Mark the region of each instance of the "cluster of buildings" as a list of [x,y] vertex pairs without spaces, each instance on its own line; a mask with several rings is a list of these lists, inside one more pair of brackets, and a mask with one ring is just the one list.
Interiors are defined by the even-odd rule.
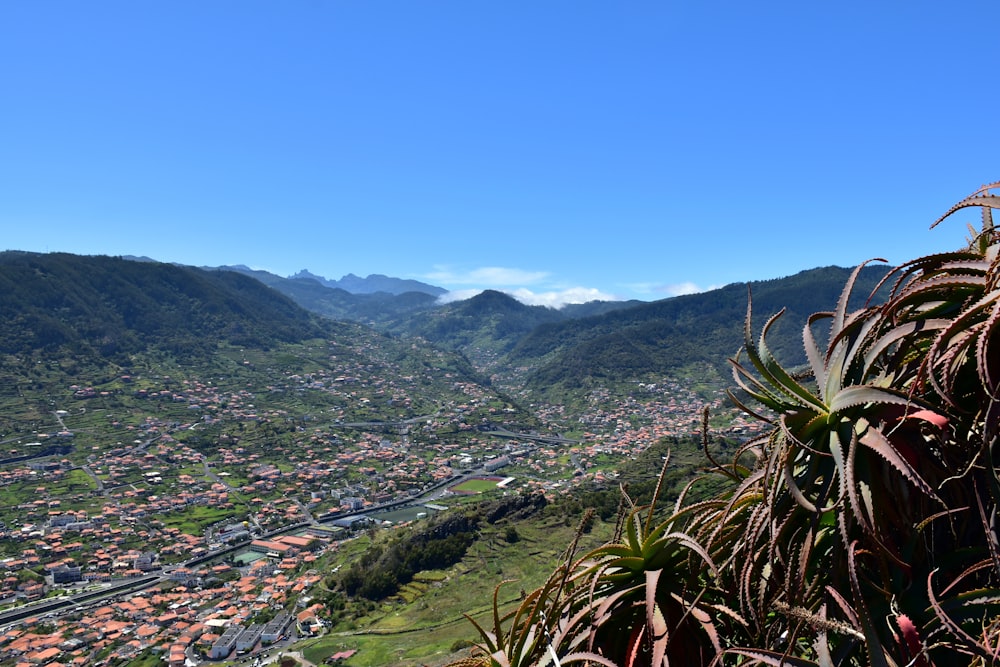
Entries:
[[[0,663],[102,665],[149,650],[162,654],[168,664],[183,664],[184,655],[218,659],[268,643],[293,628],[314,628],[321,610],[295,605],[321,577],[309,568],[332,542],[321,536],[254,537],[283,526],[310,522],[321,513],[365,510],[375,505],[412,497],[461,468],[512,469],[528,473],[542,489],[552,490],[572,479],[600,478],[599,458],[634,455],[663,437],[697,434],[705,401],[676,382],[639,386],[635,397],[617,401],[597,390],[588,409],[565,428],[586,433],[577,445],[549,445],[498,438],[475,429],[488,414],[500,420],[511,408],[487,406],[492,399],[480,386],[453,380],[451,389],[458,397],[425,418],[394,430],[349,428],[340,422],[347,411],[333,407],[322,423],[291,419],[284,410],[260,406],[249,390],[223,390],[207,381],[162,379],[165,387],[136,386],[129,376],[130,393],[153,413],[130,424],[108,412],[109,431],[128,444],[98,445],[94,435],[77,434],[75,455],[8,464],[0,469],[0,487],[16,489],[23,502],[0,511],[0,567],[0,607],[36,601],[60,587],[96,585],[171,569],[164,586],[121,602],[57,619],[31,619],[0,634]],[[407,408],[418,379],[409,376],[380,385],[375,375],[363,371],[288,375],[267,389],[279,394],[320,390],[347,405],[352,401]],[[247,542],[258,560],[242,568],[221,564],[192,568],[177,565],[206,556],[237,542]],[[114,401],[114,392],[75,386],[70,390],[77,401]],[[533,406],[542,422],[557,425],[568,421],[562,406]],[[281,424],[283,434],[264,445],[248,434],[269,424]],[[209,449],[187,443],[201,428],[220,434]],[[757,425],[734,421],[734,433],[749,434]],[[721,398],[709,406],[714,411],[723,409]],[[179,409],[191,419],[176,419]]]
[[[308,604],[310,590],[322,579],[316,568],[317,560],[336,543],[323,533],[296,536],[286,535],[250,548],[261,556],[247,555],[248,564],[208,563],[196,569],[178,568],[162,576],[162,586],[127,595],[64,616],[30,618],[0,633],[0,663],[50,666],[65,665],[105,665],[132,658],[146,651],[162,656],[165,665],[180,667],[188,660],[222,660],[265,647],[291,635],[313,632],[322,614],[322,607]],[[281,555],[260,553],[264,549],[281,548]]]

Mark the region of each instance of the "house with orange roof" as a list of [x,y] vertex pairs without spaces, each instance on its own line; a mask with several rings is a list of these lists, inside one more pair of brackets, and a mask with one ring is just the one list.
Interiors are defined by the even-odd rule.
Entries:
[[136,631],[136,636],[141,640],[148,643],[161,631],[161,627],[153,624],[142,624]]
[[153,622],[160,627],[167,627],[179,619],[178,614],[172,611],[167,611],[154,619]]
[[44,665],[56,659],[62,652],[58,647],[50,647],[27,655],[27,658],[30,663],[37,665]]
[[175,644],[170,647],[170,648],[167,660],[168,667],[182,667],[185,665],[186,661],[185,649],[183,645]]

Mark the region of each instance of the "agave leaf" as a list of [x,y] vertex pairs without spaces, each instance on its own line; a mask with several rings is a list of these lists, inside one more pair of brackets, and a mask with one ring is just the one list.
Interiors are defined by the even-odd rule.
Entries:
[[718,570],[709,554],[703,546],[695,539],[683,532],[673,532],[664,536],[663,540],[674,541],[684,545],[687,549],[696,554],[703,560],[708,567],[710,572],[715,576],[718,576]]
[[[748,346],[747,350],[749,358],[755,367],[772,388],[791,400],[793,404],[802,407],[807,407],[811,406],[822,410],[826,407],[807,388],[803,386],[788,373],[774,357],[766,343],[767,333],[785,311],[783,309],[768,319],[762,329],[755,352]],[[748,306],[748,319],[745,334],[750,335],[749,320],[749,304]]]
[[995,617],[1000,607],[1000,590],[979,588],[974,590],[962,592],[944,601],[939,601],[941,608],[946,611],[950,610],[964,612],[964,617],[970,620],[986,616]]
[[[867,522],[867,518],[861,510],[860,503],[856,493],[853,466],[853,455],[850,456],[850,462],[845,454],[840,437],[836,431],[831,431],[829,442],[830,451],[833,457],[839,480],[841,498],[846,497],[852,512],[867,533],[871,534],[875,531]],[[838,515],[843,541],[848,542],[844,512],[840,512]],[[849,451],[849,455],[853,453]]]
[[648,533],[654,516],[656,506],[658,502],[664,479],[671,457],[671,450],[668,449],[667,454],[663,459],[663,463],[659,474],[657,478],[657,482],[654,490],[653,495],[648,507],[646,522],[643,530]]
[[990,262],[978,254],[972,257],[953,260],[940,263],[935,270],[943,272],[960,274],[966,273],[986,275],[990,269]]
[[656,594],[659,580],[662,570],[646,570],[645,575],[645,610],[646,630],[650,633],[653,649],[652,666],[661,664],[667,643],[669,639],[668,627],[662,613],[656,601]]
[[638,530],[642,523],[637,510],[633,510],[628,519],[626,526],[626,536],[629,547],[633,554],[641,553],[642,550],[640,538],[638,536]]
[[834,600],[844,613],[848,620],[849,624],[856,628],[860,627],[860,621],[857,612],[836,588],[828,585],[826,588],[827,593]]
[[813,332],[813,328],[814,323],[822,319],[829,319],[833,317],[833,312],[820,312],[810,315],[805,326],[803,328],[803,341],[806,354],[814,378],[818,386],[825,386],[827,381],[827,370],[823,359],[823,355],[815,339]]
[[[533,629],[540,623],[546,623],[544,608],[552,593],[560,584],[563,580],[563,572],[566,565],[560,565],[550,576],[543,586],[529,594],[514,613],[508,640],[508,656],[524,656],[532,653],[537,644],[538,638]],[[521,631],[515,632],[515,627]]]
[[892,296],[887,307],[891,310],[891,304],[910,285],[936,273],[941,266],[951,262],[974,261],[982,259],[982,254],[968,250],[962,250],[946,253],[939,253],[922,257],[912,260],[896,270],[897,276],[896,282],[892,290]]
[[645,568],[646,562],[640,554],[636,556],[632,556],[616,558],[607,562],[606,565],[610,568],[617,568],[620,570],[628,570],[632,572],[642,572]]
[[849,408],[870,404],[883,405],[895,405],[912,406],[916,402],[910,394],[887,388],[865,385],[852,385],[842,389],[833,397],[830,403],[830,411],[835,414],[840,413]]
[[[1000,401],[991,396],[988,400],[986,409],[983,415],[984,431],[984,439],[988,441],[994,441],[998,436],[998,430],[1000,430]],[[997,492],[997,479],[992,480],[992,486],[994,490],[994,498],[1000,497],[1000,493]]]
[[804,412],[799,414],[789,415],[782,415],[778,422],[787,443],[821,456],[825,454],[822,449],[822,441],[829,429],[831,415],[827,412],[820,413]]
[[819,667],[835,667],[835,663],[833,657],[830,652],[826,630],[820,630],[817,634],[816,640],[813,643],[813,648],[816,653]]
[[867,605],[861,591],[857,573],[857,540],[849,545],[847,558],[850,584],[853,596],[858,603],[857,610],[868,650],[869,664],[875,667],[889,667],[884,650],[874,625]]
[[946,627],[957,637],[963,641],[963,647],[977,655],[988,660],[992,660],[992,655],[988,648],[971,636],[945,612],[933,591],[933,578],[937,571],[937,568],[928,574],[927,585],[928,596],[932,609],[937,617],[942,623]]
[[645,535],[640,550],[641,557],[647,562],[668,544],[669,540],[665,539],[666,531],[672,527],[673,522],[672,518],[659,524],[651,531]]
[[915,526],[914,532],[919,534],[925,528],[936,519],[953,514],[960,514],[968,510],[970,507],[955,507],[935,513],[927,517]]
[[718,630],[715,625],[710,614],[691,603],[688,608],[688,612],[697,621],[707,635],[715,650],[717,655],[721,655],[722,649],[721,642]]
[[[959,369],[966,350],[978,333],[976,329],[951,327],[947,330],[942,331],[932,345],[925,358],[925,371],[931,385],[940,397],[952,408],[961,410],[960,406],[953,395],[953,386],[955,375]],[[953,337],[946,334],[953,333]]]
[[790,458],[786,458],[783,468],[785,484],[792,496],[799,505],[810,513],[815,513],[818,511],[816,507],[803,493],[796,482],[793,467],[793,463]]
[[559,660],[563,665],[581,662],[588,664],[594,664],[603,665],[606,667],[619,667],[616,663],[598,654],[590,652],[574,652],[564,656]]
[[859,498],[862,502],[862,508],[865,513],[866,523],[872,527],[873,532],[877,532],[879,523],[875,520],[877,516],[875,503],[873,499],[870,484],[865,481],[858,481],[857,486],[859,494]]
[[977,370],[983,382],[985,391],[988,396],[997,397],[997,390],[1000,385],[1000,378],[993,376],[997,369],[996,357],[990,353],[990,344],[996,340],[997,332],[1000,327],[1000,300],[994,302],[993,307],[978,338],[976,353]]
[[644,583],[639,583],[632,586],[615,590],[615,592],[608,594],[602,599],[599,598],[599,603],[595,611],[593,623],[596,626],[600,626],[607,622],[612,616],[611,612],[621,604],[622,600],[630,597],[641,588],[644,588]]
[[588,554],[588,559],[605,559],[609,557],[626,557],[635,555],[635,551],[626,545],[616,543],[614,544],[606,544],[596,548]]
[[498,650],[490,655],[491,660],[495,662],[497,667],[510,667],[511,665],[510,661],[508,657],[502,650]]
[[493,634],[495,645],[493,650],[499,648],[503,634],[502,624],[499,612],[499,593],[500,589],[504,584],[510,581],[505,579],[494,587],[493,596]]
[[741,656],[775,667],[819,667],[818,664],[812,661],[769,650],[745,648],[732,648],[726,649],[725,654],[729,654]]
[[930,332],[946,328],[951,322],[946,319],[930,319],[905,323],[883,334],[865,354],[864,362],[866,369],[871,367],[877,359],[893,346],[902,341],[910,338],[915,334],[926,330]]
[[735,621],[744,627],[748,626],[747,621],[737,612],[725,604],[719,603],[709,603],[705,606],[727,616]]
[[947,294],[948,298],[938,297],[945,301],[953,301],[951,294],[956,289],[961,288],[973,293],[982,293],[987,286],[987,282],[984,276],[942,274],[925,277],[913,281],[903,288],[900,293],[892,300],[891,305],[893,312],[900,312],[908,306],[924,309],[929,302],[933,302],[936,295]]
[[[867,381],[868,368],[858,362],[864,359],[863,351],[870,343],[873,331],[883,325],[883,319],[875,316],[869,311],[860,311],[851,315],[839,331],[831,332],[831,341],[826,355],[827,371],[825,384],[820,385],[822,399],[828,402],[831,396],[835,395],[844,385]],[[849,381],[848,376],[853,373]]]
[[487,653],[491,654],[499,650],[498,640],[497,635],[484,629],[472,616],[462,613],[474,626],[486,645],[485,648]]
[[[760,422],[766,423],[770,423],[772,419],[753,409],[748,406],[741,400],[737,396],[731,389],[727,388],[726,393],[730,401],[735,405],[737,409],[749,415]],[[767,404],[751,393],[750,395],[756,400],[767,407]]]
[[833,321],[831,324],[831,334],[834,334],[844,328],[847,309],[851,293],[863,268],[868,264],[875,261],[885,263],[885,259],[877,258],[860,263],[852,272],[845,284],[837,303],[833,316]]
[[952,589],[957,587],[968,577],[977,572],[992,566],[992,563],[990,559],[984,559],[968,567],[960,574],[956,577],[942,590],[941,595],[948,595]]
[[856,432],[851,430],[847,469],[850,476],[848,481],[855,497],[857,497],[857,490],[861,492],[860,497],[864,502],[863,509],[867,511],[860,515],[860,508],[854,510],[859,513],[857,517],[862,527],[882,550],[882,555],[889,557],[898,567],[908,572],[910,565],[899,557],[897,548],[891,548],[887,543],[891,537],[880,531],[881,522],[877,520],[876,508],[871,493],[869,482],[859,482],[855,470],[860,466],[865,474],[865,479],[871,479],[871,473],[863,457],[861,465],[857,459],[859,440]]
[[859,442],[877,454],[899,472],[924,494],[941,504],[945,504],[930,485],[926,482],[916,469],[903,457],[889,439],[879,430],[870,426],[859,438]]
[[732,367],[733,377],[739,388],[757,401],[774,411],[779,412],[783,411],[788,407],[788,403],[779,392],[774,391],[766,384],[755,376],[745,367],[738,362],[739,356],[729,360]]
[[997,188],[1000,184],[995,183],[984,186],[968,197],[954,205],[931,225],[932,228],[959,210],[969,207],[976,206],[980,206],[988,208],[996,208],[1000,207],[1000,198],[988,194],[988,190]]
[[762,331],[758,345],[758,356],[772,385],[791,398],[797,404],[804,407],[811,407],[822,410],[824,407],[821,401],[808,389],[800,383],[789,373],[783,367],[774,357],[766,343],[766,335],[770,328],[778,319],[777,315],[769,320]]

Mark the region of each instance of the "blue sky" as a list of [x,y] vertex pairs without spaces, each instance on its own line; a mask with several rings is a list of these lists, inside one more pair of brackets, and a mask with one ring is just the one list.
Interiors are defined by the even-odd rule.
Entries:
[[936,217],[982,184],[998,180],[994,27],[1000,17],[1000,2],[677,2],[336,0],[116,2],[23,1],[0,3],[0,249],[142,256],[194,265],[244,264],[287,276],[303,268],[331,278],[376,273],[423,280],[465,295],[483,288],[504,289],[529,302],[551,304],[600,298],[654,299],[738,281],[776,278],[825,264],[849,266],[876,256],[897,263],[964,244],[966,218],[928,229]]

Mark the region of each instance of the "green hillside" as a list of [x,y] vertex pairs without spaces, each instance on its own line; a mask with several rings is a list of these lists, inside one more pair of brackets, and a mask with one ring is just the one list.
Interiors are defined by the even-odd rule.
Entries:
[[[391,338],[356,323],[332,321],[302,309],[286,296],[245,275],[230,271],[215,271],[107,257],[7,252],[0,254],[0,401],[0,426],[19,432],[39,423],[52,403],[67,396],[70,385],[86,385],[111,395],[101,402],[124,411],[149,410],[132,395],[145,387],[207,381],[273,396],[275,405],[295,416],[333,408],[345,420],[405,418],[436,411],[441,402],[466,402],[464,390],[456,389],[456,380],[474,387],[481,384],[480,375],[463,356],[420,342]],[[283,395],[274,389],[298,374],[326,377],[327,390]],[[347,377],[355,397],[331,400],[328,389],[334,379]],[[394,391],[406,400],[388,400],[377,385],[407,387]],[[261,407],[270,401],[263,396],[257,399]],[[206,439],[215,429],[201,431]],[[483,395],[494,395],[484,387]]]
[[[778,279],[729,285],[709,292],[671,298],[587,318],[540,325],[514,347],[506,360],[509,365],[533,368],[525,384],[538,392],[570,392],[601,383],[621,383],[680,372],[689,368],[711,367],[721,376],[728,377],[727,361],[743,344],[743,330],[748,294],[752,295],[758,328],[766,318],[784,309],[784,314],[771,333],[772,347],[779,358],[793,366],[806,362],[800,346],[802,328],[810,313],[833,308],[851,270],[837,267],[825,267]],[[862,270],[852,301],[852,308],[861,305],[889,269],[873,265]]]
[[188,355],[207,353],[217,341],[258,348],[322,335],[324,330],[316,318],[295,305],[290,299],[250,278],[231,272],[202,270],[159,263],[127,261],[119,258],[7,252],[0,254],[0,311],[6,315],[0,320],[0,352],[7,354],[85,355],[93,354],[110,359],[127,359],[129,354],[153,346]]
[[463,353],[484,369],[495,368],[499,359],[540,325],[564,320],[567,316],[560,311],[540,306],[528,306],[508,295],[494,290],[487,290],[471,298],[439,306],[433,309],[395,317],[388,325],[389,330],[400,335],[417,336]]

